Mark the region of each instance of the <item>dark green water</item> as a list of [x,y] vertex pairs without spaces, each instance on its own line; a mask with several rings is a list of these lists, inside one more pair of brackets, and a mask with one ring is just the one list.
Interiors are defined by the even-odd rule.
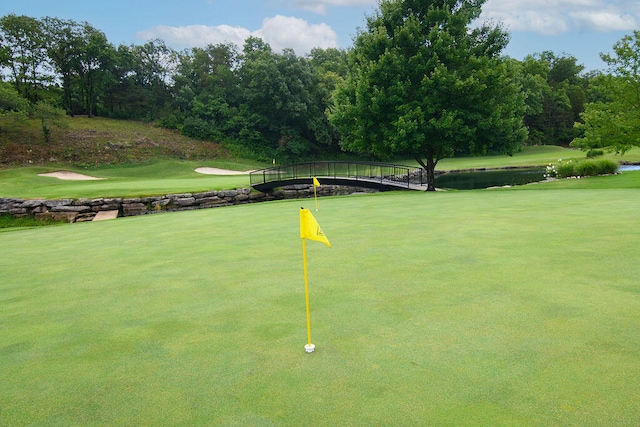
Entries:
[[440,175],[435,178],[435,186],[439,188],[444,188],[464,190],[488,188],[493,187],[521,185],[544,180],[545,168],[520,168],[516,169],[464,172],[453,172]]

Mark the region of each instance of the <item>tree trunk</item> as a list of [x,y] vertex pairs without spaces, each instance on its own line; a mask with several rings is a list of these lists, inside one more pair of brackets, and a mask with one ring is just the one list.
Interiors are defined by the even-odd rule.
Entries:
[[436,191],[435,184],[435,167],[437,162],[434,158],[434,154],[431,149],[427,154],[426,159],[427,161],[425,165],[424,161],[420,158],[416,157],[416,160],[422,167],[426,172],[427,176],[427,191]]
[[435,184],[435,163],[433,159],[430,155],[427,159],[427,165],[426,169],[427,173],[427,191],[436,191]]

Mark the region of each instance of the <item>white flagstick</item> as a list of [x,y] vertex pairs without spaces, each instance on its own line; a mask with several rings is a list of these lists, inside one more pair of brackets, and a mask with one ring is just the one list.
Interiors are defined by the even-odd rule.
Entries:
[[304,278],[305,292],[306,310],[307,332],[308,338],[308,342],[305,346],[305,351],[308,353],[312,353],[315,349],[315,345],[311,343],[310,311],[309,295],[308,276],[307,268],[306,245],[306,238],[302,238],[303,256],[303,264]]

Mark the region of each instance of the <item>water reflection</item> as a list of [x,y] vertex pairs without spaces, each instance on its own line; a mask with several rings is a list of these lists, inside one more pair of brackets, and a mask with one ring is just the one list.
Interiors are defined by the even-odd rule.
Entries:
[[[445,173],[436,177],[435,182],[436,187],[440,188],[465,190],[507,186],[522,185],[534,182],[539,182],[544,180],[545,168],[524,168],[506,169],[482,171],[457,172]],[[640,171],[640,165],[620,165],[618,170],[619,172],[630,171]]]
[[453,172],[440,175],[435,178],[435,186],[439,188],[457,189],[462,190],[479,189],[493,187],[521,185],[544,180],[545,168],[523,168],[482,171],[464,172]]

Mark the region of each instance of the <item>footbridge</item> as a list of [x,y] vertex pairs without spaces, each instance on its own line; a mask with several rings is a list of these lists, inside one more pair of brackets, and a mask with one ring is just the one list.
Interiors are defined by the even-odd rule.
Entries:
[[321,184],[352,186],[377,189],[383,191],[404,189],[426,191],[426,174],[423,178],[423,169],[408,166],[385,163],[369,162],[324,161],[320,162],[300,163],[273,167],[255,171],[250,173],[250,183],[253,188],[263,192],[267,192],[278,187],[299,184],[310,184],[315,176]]

